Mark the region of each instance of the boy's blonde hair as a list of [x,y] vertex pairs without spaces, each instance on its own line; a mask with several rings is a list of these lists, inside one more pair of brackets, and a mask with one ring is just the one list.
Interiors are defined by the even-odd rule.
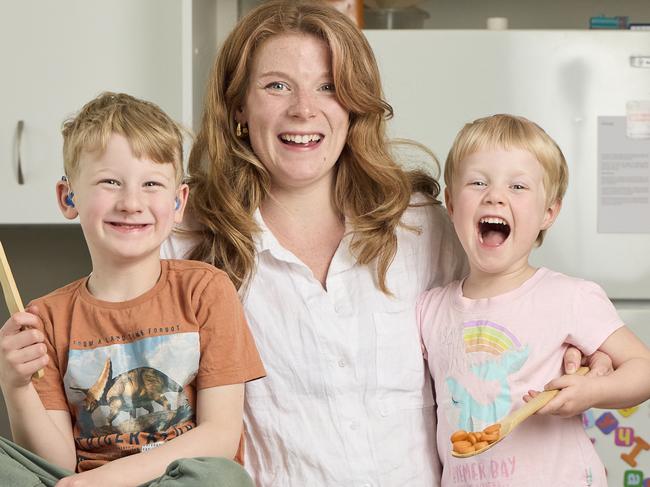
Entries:
[[[447,189],[451,193],[455,175],[461,161],[470,155],[481,150],[494,148],[509,149],[520,149],[530,152],[542,166],[544,170],[543,182],[546,195],[547,205],[562,201],[568,185],[568,167],[564,156],[558,145],[543,129],[533,122],[523,117],[506,114],[499,114],[478,119],[465,125],[457,135],[450,150],[445,164],[444,179]],[[541,246],[545,231],[541,230],[535,243]]]
[[78,171],[81,151],[104,151],[110,137],[114,133],[124,136],[128,141],[136,158],[147,158],[158,163],[173,163],[176,174],[176,184],[180,184],[183,178],[182,150],[183,138],[180,126],[175,122],[159,107],[153,103],[121,93],[104,92],[89,102],[72,118],[65,121],[62,126],[64,167],[67,178],[74,178]]

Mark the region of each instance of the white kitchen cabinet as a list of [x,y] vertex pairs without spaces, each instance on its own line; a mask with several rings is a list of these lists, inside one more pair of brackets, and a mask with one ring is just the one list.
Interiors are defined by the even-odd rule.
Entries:
[[[2,64],[0,83],[0,189],[3,203],[0,207],[0,224],[62,223],[67,221],[59,214],[55,199],[54,186],[63,173],[61,123],[85,103],[103,91],[125,92],[151,101],[161,106],[171,116],[191,130],[200,118],[194,111],[201,106],[203,83],[216,48],[218,10],[231,3],[214,0],[54,0],[0,1],[0,57]],[[18,181],[17,159],[20,158],[23,182]],[[17,125],[23,120],[22,137],[19,141]]]

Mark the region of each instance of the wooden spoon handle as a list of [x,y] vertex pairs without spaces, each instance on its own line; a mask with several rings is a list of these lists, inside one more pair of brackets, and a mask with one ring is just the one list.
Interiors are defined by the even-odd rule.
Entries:
[[[15,313],[24,311],[24,307],[21,299],[6,256],[2,245],[0,241],[0,282],[9,313],[12,315]],[[44,375],[44,369],[40,369],[32,375],[32,379],[41,379]]]
[[[510,429],[512,429],[528,417],[536,412],[544,406],[560,392],[557,388],[553,390],[543,391],[530,401],[523,406],[512,413],[509,419]],[[584,375],[589,371],[589,367],[581,367],[574,373],[577,375]]]
[[0,273],[0,279],[5,300],[10,314],[13,314],[18,312],[25,311],[19,294],[6,256],[2,245],[0,242],[0,262],[1,266]]

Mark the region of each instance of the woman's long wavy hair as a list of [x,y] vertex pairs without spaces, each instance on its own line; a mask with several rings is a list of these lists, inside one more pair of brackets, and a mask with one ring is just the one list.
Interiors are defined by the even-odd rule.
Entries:
[[346,142],[338,161],[333,201],[354,230],[351,248],[359,264],[366,265],[376,260],[378,285],[387,294],[386,273],[397,251],[396,229],[413,193],[422,192],[433,203],[438,203],[439,185],[433,177],[421,170],[406,171],[395,162],[386,133],[386,120],[392,117],[393,109],[383,98],[378,68],[370,46],[360,30],[343,14],[332,8],[302,1],[280,0],[264,3],[242,18],[226,40],[217,57],[208,82],[201,126],[189,158],[190,212],[197,225],[192,231],[199,241],[188,258],[209,262],[226,271],[238,288],[245,284],[255,270],[255,236],[260,230],[252,215],[269,193],[271,182],[269,174],[254,153],[248,139],[236,137],[236,110],[243,106],[256,49],[268,38],[285,33],[301,33],[311,35],[326,42],[331,52],[332,72],[337,99],[350,114],[350,124]]

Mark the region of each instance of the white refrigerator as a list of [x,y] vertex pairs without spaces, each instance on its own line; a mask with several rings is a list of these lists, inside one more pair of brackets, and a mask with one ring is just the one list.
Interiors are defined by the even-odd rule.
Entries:
[[[614,302],[626,323],[650,345],[650,32],[618,31],[536,31],[420,30],[389,31],[373,30],[365,31],[378,59],[386,96],[396,113],[389,125],[390,136],[418,140],[433,150],[442,165],[455,135],[465,122],[497,112],[522,115],[538,123],[557,141],[566,156],[570,172],[569,187],[560,216],[533,258],[535,264],[598,282]],[[609,486],[650,487],[650,403],[646,403],[633,410],[589,411],[584,418],[586,428],[607,467]]]

